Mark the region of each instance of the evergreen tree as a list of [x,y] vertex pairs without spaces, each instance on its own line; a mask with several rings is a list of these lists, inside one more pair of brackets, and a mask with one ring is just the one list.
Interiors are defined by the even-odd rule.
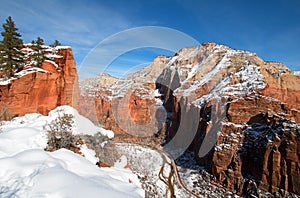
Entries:
[[32,48],[34,51],[34,52],[31,57],[31,60],[34,61],[35,61],[35,66],[36,66],[40,67],[44,61],[45,59],[45,53],[43,49],[42,45],[44,45],[44,40],[41,38],[39,37],[38,36],[36,41],[33,40],[32,42],[33,46]]
[[44,46],[44,40],[42,38],[38,37],[37,38],[36,42],[37,46],[41,48],[42,46],[43,44]]
[[6,76],[10,76],[10,77],[14,75],[14,72],[20,71],[23,69],[24,65],[24,55],[21,50],[23,47],[23,42],[21,38],[21,34],[17,32],[18,28],[15,27],[15,24],[10,15],[6,20],[7,21],[3,25],[4,32],[0,33],[3,37],[3,39],[0,43],[0,66],[1,70]]
[[52,47],[61,46],[61,43],[57,40],[55,40],[53,44],[49,45]]

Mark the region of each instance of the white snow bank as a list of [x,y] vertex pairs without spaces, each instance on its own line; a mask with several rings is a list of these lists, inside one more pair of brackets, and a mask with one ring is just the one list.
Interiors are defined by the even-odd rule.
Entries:
[[10,156],[28,149],[41,148],[45,148],[47,144],[46,134],[42,131],[32,127],[24,127],[20,128],[13,128],[2,133],[0,133],[0,158],[3,157]]
[[109,138],[113,138],[114,137],[114,133],[112,131],[104,129],[100,127],[93,124],[90,120],[83,116],[79,114],[77,110],[69,106],[65,106],[60,106],[56,108],[56,109],[49,112],[50,121],[55,119],[56,118],[60,115],[62,116],[64,112],[66,114],[71,114],[74,116],[74,120],[73,133],[76,134],[87,134],[91,135],[95,134],[99,132],[103,135],[105,135],[109,137]]
[[144,191],[140,189],[140,185],[134,175],[130,172],[126,170],[116,169],[111,168],[103,169],[99,168],[80,156],[68,150],[62,149],[52,153],[48,153],[40,149],[31,149],[19,153],[11,157],[3,158],[0,159],[0,193],[1,197],[87,197],[143,197]]
[[110,137],[108,138],[112,138],[114,137],[114,133],[112,131],[104,129],[100,127],[93,124],[90,120],[83,116],[79,114],[77,110],[69,106],[64,105],[66,106],[60,106],[53,110],[49,112],[48,116],[44,116],[36,113],[31,114],[27,114],[27,115],[15,118],[13,120],[5,122],[5,126],[3,126],[3,130],[9,130],[13,128],[24,127],[34,127],[40,129],[38,130],[43,130],[43,125],[44,127],[47,123],[49,124],[59,116],[63,116],[63,114],[72,114],[74,117],[74,122],[72,130],[73,134],[84,134],[93,135],[99,132],[103,135]]

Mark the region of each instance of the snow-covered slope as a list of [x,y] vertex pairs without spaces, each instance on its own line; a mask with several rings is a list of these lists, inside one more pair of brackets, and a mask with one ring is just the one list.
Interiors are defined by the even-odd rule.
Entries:
[[95,134],[99,132],[103,135],[107,135],[110,139],[114,137],[114,133],[112,131],[104,129],[100,127],[96,126],[89,120],[83,116],[79,114],[77,110],[69,106],[63,105],[65,106],[60,106],[55,109],[51,111],[50,111],[48,116],[44,116],[40,114],[35,113],[26,115],[21,117],[18,117],[10,121],[3,121],[4,126],[1,126],[6,130],[8,130],[12,128],[18,128],[31,127],[36,128],[40,130],[43,130],[43,126],[55,119],[59,116],[61,116],[64,114],[69,114],[73,115],[74,123],[72,128],[73,134],[86,134],[91,135]]
[[49,152],[43,151],[47,144],[47,132],[43,129],[45,124],[56,118],[61,113],[73,114],[75,118],[75,123],[73,127],[73,133],[83,132],[89,134],[100,132],[112,137],[112,132],[93,125],[90,121],[78,114],[76,110],[67,106],[62,106],[50,112],[48,116],[43,116],[39,114],[30,114],[16,118],[11,121],[2,122],[0,128],[0,197],[100,197],[144,197],[144,192],[138,179],[130,170],[121,168],[99,168],[93,163],[91,159],[87,159],[66,149],[61,149],[54,152]]

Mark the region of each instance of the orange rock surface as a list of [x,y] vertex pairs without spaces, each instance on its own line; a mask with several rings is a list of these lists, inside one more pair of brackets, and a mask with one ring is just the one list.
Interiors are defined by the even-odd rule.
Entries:
[[78,102],[79,92],[77,71],[71,48],[67,48],[65,49],[60,49],[58,53],[61,57],[54,60],[55,64],[58,65],[58,69],[51,61],[44,61],[40,69],[46,70],[42,72],[40,71],[27,74],[13,80],[8,85],[0,85],[0,113],[1,111],[0,119],[9,119],[15,116],[21,116],[30,113],[40,113],[44,115],[47,115],[49,111],[61,105],[68,105],[76,107],[78,106]]

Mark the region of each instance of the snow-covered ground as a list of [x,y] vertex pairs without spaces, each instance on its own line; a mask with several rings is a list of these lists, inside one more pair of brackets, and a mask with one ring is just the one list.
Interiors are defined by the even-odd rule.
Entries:
[[123,160],[127,162],[131,168],[141,179],[145,186],[147,192],[150,197],[154,195],[158,197],[165,197],[166,191],[166,187],[164,183],[158,179],[158,174],[161,168],[163,159],[159,153],[146,147],[141,146],[137,145],[123,143],[121,144],[117,144],[117,149],[120,154],[123,155]]
[[[165,179],[170,176],[170,168],[169,164],[171,163],[171,159],[167,156],[158,150],[152,149],[151,148],[133,144],[125,143],[119,143],[116,145],[119,153],[123,155],[123,163],[126,161],[132,170],[137,174],[144,186],[146,193],[146,197],[169,197],[170,193],[166,184],[159,178],[162,177]],[[179,185],[177,180],[174,180],[174,193],[176,197],[183,198],[187,198],[191,196]]]
[[29,114],[21,117],[15,118],[11,121],[1,122],[0,131],[0,197],[93,197],[144,197],[144,192],[138,179],[130,170],[120,167],[104,168],[100,168],[95,165],[96,160],[94,156],[94,152],[84,146],[82,148],[85,158],[68,150],[62,149],[52,152],[43,151],[47,144],[47,131],[45,131],[44,126],[56,118],[62,112],[74,115],[73,133],[83,132],[89,134],[93,134],[98,132],[113,137],[113,133],[93,125],[89,120],[79,115],[77,111],[70,107],[66,106],[62,106],[50,112],[48,116],[44,116],[39,114]]

